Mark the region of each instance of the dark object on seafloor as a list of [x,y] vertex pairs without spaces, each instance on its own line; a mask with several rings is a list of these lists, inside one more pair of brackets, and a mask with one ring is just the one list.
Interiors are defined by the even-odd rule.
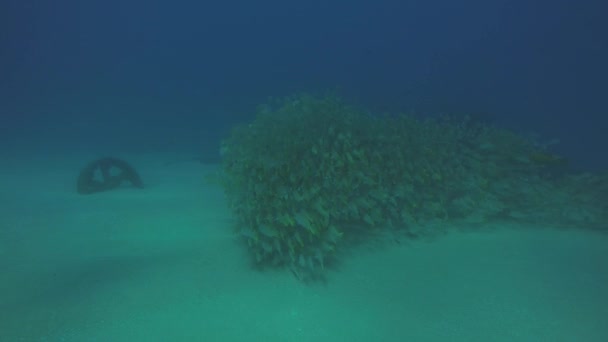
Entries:
[[114,189],[120,186],[125,181],[129,181],[135,188],[143,188],[143,183],[137,171],[129,164],[123,160],[110,157],[95,160],[86,165],[80,172],[77,183],[77,190],[79,194],[90,194]]

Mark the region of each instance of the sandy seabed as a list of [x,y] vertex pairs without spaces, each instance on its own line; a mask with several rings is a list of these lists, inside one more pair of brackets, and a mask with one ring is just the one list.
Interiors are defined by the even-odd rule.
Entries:
[[76,195],[75,180],[79,170],[90,159],[74,156],[3,158],[0,178],[0,341],[131,341],[531,341],[608,341],[608,236],[594,232],[543,227],[500,226],[473,230],[458,230],[428,241],[418,240],[372,248],[359,247],[330,272],[326,283],[302,284],[289,271],[253,270],[245,250],[233,234],[233,221],[220,187],[204,181],[204,176],[217,168],[186,161],[168,165],[162,156],[142,155],[127,157],[140,172],[147,186],[142,190],[126,188],[87,196]]

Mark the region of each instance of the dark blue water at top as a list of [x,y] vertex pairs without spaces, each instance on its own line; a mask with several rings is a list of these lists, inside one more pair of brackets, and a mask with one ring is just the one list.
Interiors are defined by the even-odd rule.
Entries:
[[305,1],[23,1],[7,0],[0,3],[0,138],[4,147],[76,150],[121,148],[128,151],[175,149],[216,151],[219,141],[233,125],[252,119],[255,106],[271,96],[282,96],[301,91],[335,90],[349,101],[379,112],[415,111],[421,115],[464,113],[526,133],[536,132],[546,139],[560,139],[555,149],[583,168],[608,168],[604,147],[608,145],[608,122],[605,97],[608,74],[606,3],[598,0],[514,1],[449,0]]

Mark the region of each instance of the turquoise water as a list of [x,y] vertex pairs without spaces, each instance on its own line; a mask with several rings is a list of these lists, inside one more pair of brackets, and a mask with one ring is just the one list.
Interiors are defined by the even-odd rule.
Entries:
[[0,313],[0,341],[405,341],[606,341],[608,334],[604,318],[608,314],[607,269],[608,237],[604,234],[547,227],[501,226],[451,227],[451,233],[426,240],[372,243],[356,248],[330,272],[326,283],[303,284],[288,272],[252,269],[244,248],[232,234],[232,218],[218,186],[204,182],[201,176],[217,168],[188,162],[165,166],[165,155],[130,157],[148,183],[145,189],[125,188],[92,196],[78,196],[73,187],[80,159],[40,158],[7,160],[3,178],[0,242]]
[[[607,239],[608,147],[605,82],[608,78],[607,9],[606,1],[427,1],[185,1],[0,1],[0,342],[241,341],[545,341],[608,342],[608,243]],[[411,239],[389,231],[345,250],[328,269],[326,281],[303,283],[285,269],[257,269],[235,230],[236,218],[214,176],[219,168],[221,144],[236,126],[253,123],[257,109],[279,98],[305,93],[316,95],[329,92],[362,110],[366,118],[405,113],[423,121],[449,114],[460,128],[466,119],[479,131],[456,130],[454,143],[477,144],[457,134],[479,134],[490,125],[531,138],[534,154],[510,154],[511,143],[503,141],[502,150],[485,143],[469,147],[484,158],[468,155],[469,166],[493,177],[495,191],[510,198],[474,197],[468,190],[450,193],[467,211],[511,218],[512,222],[488,222],[483,214],[464,222],[432,221],[433,238]],[[76,191],[77,176],[86,164],[102,157],[124,158],[142,175],[144,189],[127,187],[81,197]],[[525,165],[540,173],[518,178],[517,189],[502,177]],[[443,147],[420,130],[421,151],[431,156]],[[422,177],[443,179],[424,164],[418,167],[403,158]],[[488,177],[471,177],[474,192],[485,193]],[[451,166],[467,176],[471,171],[452,158]],[[564,218],[558,228],[545,223],[547,216]],[[550,179],[556,190],[549,193],[537,179]],[[295,127],[285,135],[290,140],[303,132]],[[429,200],[426,187],[420,187],[418,199]],[[371,151],[389,162],[394,154]],[[443,209],[431,201],[427,213]],[[434,195],[443,194],[443,185],[435,186]],[[516,211],[503,204],[520,204]],[[521,223],[531,218],[535,225]]]

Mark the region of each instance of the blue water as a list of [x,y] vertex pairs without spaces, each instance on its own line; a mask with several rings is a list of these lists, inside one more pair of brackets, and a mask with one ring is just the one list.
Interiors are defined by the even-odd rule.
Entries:
[[431,1],[319,1],[290,3],[283,1],[178,2],[145,1],[43,2],[4,1],[0,6],[2,15],[0,101],[2,142],[9,143],[16,137],[33,144],[42,139],[46,146],[90,148],[118,143],[126,149],[167,147],[160,139],[171,139],[174,148],[212,149],[234,124],[252,119],[254,107],[272,96],[283,96],[302,91],[336,90],[347,99],[379,112],[414,111],[423,115],[442,113],[473,113],[501,125],[560,141],[556,148],[581,167],[606,168],[608,160],[598,149],[608,145],[604,81],[608,78],[608,45],[604,33],[608,28],[603,16],[607,6],[601,1]]
[[[217,171],[220,143],[236,125],[253,121],[256,107],[274,98],[305,92],[333,91],[346,101],[378,114],[406,112],[422,118],[444,114],[465,115],[552,143],[548,152],[569,159],[570,171],[602,172],[608,169],[608,114],[606,96],[608,73],[608,4],[599,0],[510,1],[450,0],[200,1],[117,0],[97,1],[45,1],[3,0],[0,7],[0,263],[0,342],[30,341],[336,341],[554,341],[606,341],[607,295],[605,285],[608,278],[606,234],[500,227],[498,235],[455,235],[437,242],[414,244],[355,256],[332,275],[327,285],[304,286],[289,274],[252,271],[241,245],[233,239],[230,213],[218,185],[205,183],[202,178]],[[88,161],[109,155],[127,158],[142,174],[146,190],[123,189],[89,197],[77,196],[74,185],[79,171]]]

